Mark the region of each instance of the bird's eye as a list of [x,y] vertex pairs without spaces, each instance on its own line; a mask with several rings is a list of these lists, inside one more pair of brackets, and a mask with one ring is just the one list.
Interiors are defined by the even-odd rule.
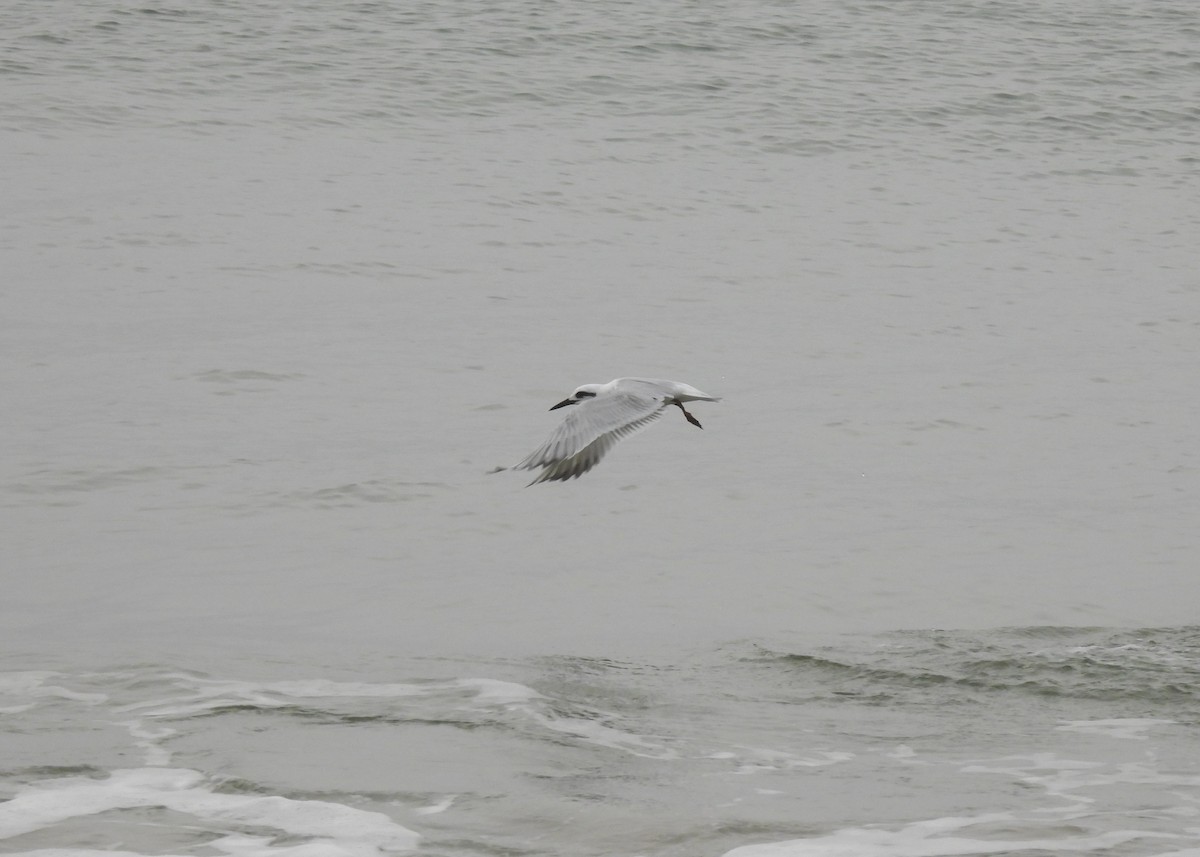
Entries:
[[594,392],[586,391],[576,391],[575,396],[577,398],[586,398],[595,397],[596,394]]

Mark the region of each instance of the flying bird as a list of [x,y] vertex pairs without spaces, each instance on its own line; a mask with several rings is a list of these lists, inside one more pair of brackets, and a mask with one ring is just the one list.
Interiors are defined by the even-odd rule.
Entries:
[[591,470],[619,440],[644,428],[660,418],[669,406],[677,406],[691,425],[702,428],[700,422],[684,408],[684,402],[721,400],[682,382],[667,380],[635,378],[619,378],[604,384],[586,384],[579,387],[567,398],[553,406],[550,411],[573,405],[572,410],[542,445],[513,468],[528,470],[545,468],[530,484],[576,478]]

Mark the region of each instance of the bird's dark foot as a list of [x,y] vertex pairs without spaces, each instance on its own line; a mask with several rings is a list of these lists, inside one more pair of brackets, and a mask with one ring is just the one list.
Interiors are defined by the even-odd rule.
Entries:
[[702,429],[703,427],[699,421],[683,407],[682,403],[675,401],[673,404],[679,407],[685,417],[689,422],[697,427]]

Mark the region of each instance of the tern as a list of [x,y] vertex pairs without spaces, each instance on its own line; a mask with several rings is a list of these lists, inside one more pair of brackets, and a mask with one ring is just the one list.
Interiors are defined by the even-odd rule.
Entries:
[[668,407],[677,406],[691,425],[702,428],[701,423],[683,406],[686,401],[721,401],[681,381],[635,378],[619,378],[604,384],[583,384],[567,398],[550,408],[554,410],[569,406],[575,407],[542,445],[513,468],[527,470],[545,468],[529,485],[550,481],[563,481],[579,477],[593,468],[617,441],[646,427],[660,418]]

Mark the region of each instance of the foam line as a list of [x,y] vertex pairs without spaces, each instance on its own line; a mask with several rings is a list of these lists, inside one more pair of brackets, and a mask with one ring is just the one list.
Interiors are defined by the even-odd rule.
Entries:
[[[360,810],[339,804],[312,800],[293,800],[278,796],[219,794],[212,792],[199,772],[187,769],[145,768],[114,771],[108,779],[68,778],[39,782],[0,805],[0,838],[8,838],[37,831],[72,818],[113,810],[159,806],[219,825],[245,825],[274,828],[283,834],[321,839],[320,853],[368,857],[416,848],[420,836],[379,813]],[[272,851],[268,853],[288,853],[300,857],[310,847],[301,845],[302,850]]]
[[1120,719],[1109,719],[1064,721],[1056,728],[1061,731],[1068,731],[1131,740],[1148,740],[1148,730],[1163,726],[1173,725],[1175,721],[1170,720],[1146,718],[1124,718]]
[[1018,840],[975,839],[945,834],[980,824],[1015,821],[1008,812],[969,818],[938,818],[914,823],[896,830],[865,828],[847,828],[819,837],[743,846],[727,851],[724,857],[877,857],[957,857],[961,855],[984,855],[1020,852],[1094,852],[1112,848],[1141,838],[1177,838],[1169,834],[1135,831],[1110,831],[1091,836]]

